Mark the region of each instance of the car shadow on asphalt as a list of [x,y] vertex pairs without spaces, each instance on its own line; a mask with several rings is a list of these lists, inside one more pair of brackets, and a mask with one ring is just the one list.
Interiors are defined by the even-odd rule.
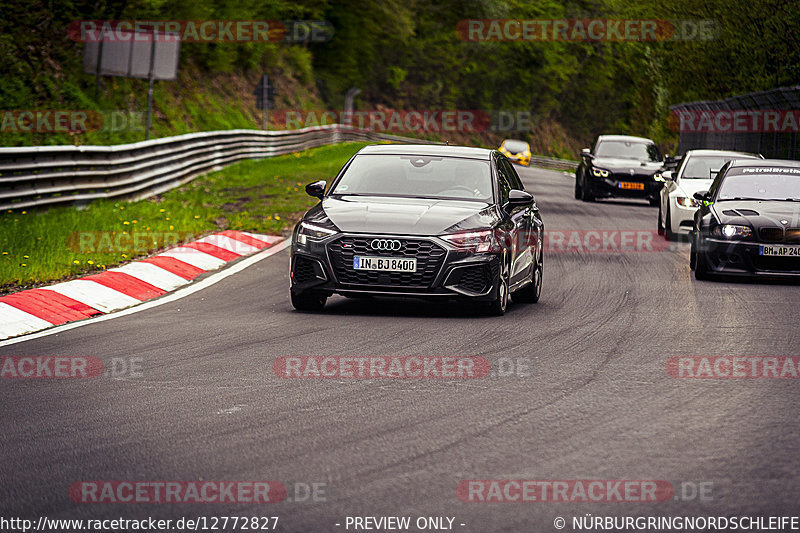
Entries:
[[651,208],[656,210],[657,206],[650,206],[646,201],[632,200],[610,199],[605,199],[599,198],[595,200],[595,203],[600,204],[607,204],[623,206],[632,207]]
[[[487,319],[498,318],[504,318],[489,315],[481,305],[455,301],[443,302],[410,298],[378,297],[350,298],[340,297],[332,297],[320,314],[334,316],[359,316],[425,318],[483,318]],[[505,315],[522,315],[536,310],[537,305],[523,304],[516,304],[510,301]]]
[[759,277],[751,277],[730,275],[718,274],[712,274],[708,282],[727,283],[739,285],[766,285],[789,286],[796,286],[800,285],[800,278],[781,278]]

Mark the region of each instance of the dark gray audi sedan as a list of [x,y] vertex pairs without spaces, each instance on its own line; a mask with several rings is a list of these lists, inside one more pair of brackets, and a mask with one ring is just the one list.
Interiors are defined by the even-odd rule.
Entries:
[[321,310],[332,293],[353,297],[368,295],[458,299],[482,302],[491,314],[504,314],[510,296],[516,302],[538,302],[542,285],[543,223],[533,196],[524,190],[523,184],[509,160],[500,151],[467,147],[420,145],[374,145],[363,148],[349,160],[329,186],[324,180],[306,185],[306,192],[321,201],[306,213],[294,229],[290,265],[290,295],[295,309],[306,311]]

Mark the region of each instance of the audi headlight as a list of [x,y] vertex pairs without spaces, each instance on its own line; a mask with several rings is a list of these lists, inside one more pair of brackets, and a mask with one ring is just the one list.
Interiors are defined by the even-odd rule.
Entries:
[[451,244],[459,250],[482,253],[491,252],[498,249],[496,237],[493,230],[482,230],[478,231],[471,231],[454,233],[440,236],[440,238]]
[[297,242],[300,244],[305,244],[309,241],[318,242],[339,232],[334,229],[322,227],[305,222],[301,222],[297,236]]
[[607,170],[597,168],[593,168],[592,170],[592,174],[596,177],[602,177],[604,178],[609,176],[610,172]]
[[727,239],[748,239],[752,234],[752,230],[749,226],[726,224],[715,227],[712,231],[713,235]]
[[700,203],[696,200],[692,198],[684,197],[677,197],[676,200],[677,204],[684,207],[699,207]]

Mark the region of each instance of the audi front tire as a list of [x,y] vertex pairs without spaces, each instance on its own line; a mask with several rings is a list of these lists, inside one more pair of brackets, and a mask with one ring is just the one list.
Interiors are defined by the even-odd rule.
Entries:
[[504,315],[507,308],[509,297],[509,273],[505,258],[498,273],[497,288],[495,299],[490,302],[488,306],[488,313],[493,316],[500,316]]
[[327,300],[327,296],[311,293],[304,293],[298,294],[291,291],[291,302],[294,308],[299,311],[310,312],[314,312],[323,310]]

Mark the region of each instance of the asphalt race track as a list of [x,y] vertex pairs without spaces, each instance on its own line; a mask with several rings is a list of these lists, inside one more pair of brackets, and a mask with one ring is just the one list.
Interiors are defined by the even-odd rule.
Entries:
[[[279,516],[277,531],[348,531],[347,516],[452,517],[455,531],[555,531],[554,519],[564,517],[571,532],[573,516],[721,516],[790,514],[798,509],[800,458],[795,447],[800,437],[800,381],[793,379],[682,379],[669,376],[666,361],[675,356],[800,356],[800,284],[695,281],[689,269],[689,245],[653,239],[655,250],[547,252],[542,300],[536,305],[511,304],[505,317],[487,317],[465,306],[410,301],[331,298],[323,314],[295,313],[288,300],[288,249],[183,299],[131,315],[0,348],[0,356],[91,356],[141,365],[138,374],[79,380],[0,380],[2,402],[0,484],[0,515],[32,518],[171,518],[207,516]],[[344,379],[278,379],[271,366],[277,357],[306,355],[483,356],[507,371],[472,380]],[[270,504],[141,504],[75,503],[68,492],[72,483],[89,480],[277,480],[289,489],[287,500]],[[675,494],[666,502],[463,502],[455,492],[460,480],[667,480]],[[641,202],[603,201],[589,204],[573,199],[573,179],[558,172],[521,169],[527,188],[535,195],[548,230],[655,231],[657,210]],[[317,502],[294,492],[317,482]]]

